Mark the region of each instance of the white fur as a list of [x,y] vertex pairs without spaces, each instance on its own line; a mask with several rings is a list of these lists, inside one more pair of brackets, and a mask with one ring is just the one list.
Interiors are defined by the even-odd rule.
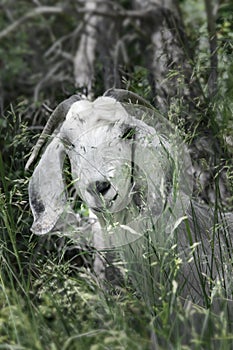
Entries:
[[[162,283],[172,283],[173,279],[177,279],[182,295],[202,304],[203,289],[201,279],[205,279],[207,294],[211,283],[209,279],[221,279],[222,275],[218,268],[220,253],[219,248],[227,246],[224,237],[220,237],[213,253],[213,214],[206,208],[193,203],[189,206],[191,186],[188,177],[189,158],[181,143],[177,144],[173,142],[171,133],[163,133],[162,118],[154,129],[127,111],[121,103],[109,97],[101,97],[92,102],[86,100],[75,102],[71,107],[63,123],[48,146],[32,176],[29,187],[30,202],[34,216],[33,232],[41,235],[56,229],[57,221],[65,211],[63,222],[67,221],[64,229],[68,230],[69,222],[73,230],[80,232],[75,226],[75,216],[70,205],[66,203],[65,189],[62,176],[64,156],[69,156],[74,185],[79,195],[91,210],[91,215],[95,223],[92,227],[91,241],[97,249],[113,247],[121,247],[122,257],[127,263],[135,284],[142,294],[147,295],[151,304],[159,297]],[[134,131],[132,137],[123,137],[128,128]],[[97,271],[103,272],[101,264],[95,263]],[[229,224],[224,226],[230,235]],[[173,266],[177,258],[180,266]],[[177,275],[172,275],[173,269],[177,269]],[[197,270],[195,258],[200,262]],[[106,188],[102,187],[106,183],[110,185]],[[166,273],[162,278],[161,270]],[[100,184],[100,193],[97,184]]]

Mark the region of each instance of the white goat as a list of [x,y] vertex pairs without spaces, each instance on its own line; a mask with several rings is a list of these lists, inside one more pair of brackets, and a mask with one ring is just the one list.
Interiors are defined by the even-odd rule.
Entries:
[[[64,230],[68,231],[70,225],[75,231],[76,215],[67,201],[63,173],[63,165],[66,155],[70,160],[73,183],[79,196],[88,205],[92,218],[99,218],[92,226],[93,237],[89,237],[89,243],[99,249],[118,247],[130,273],[136,288],[153,304],[160,297],[162,285],[168,284],[186,299],[187,297],[200,304],[208,304],[208,300],[204,300],[203,296],[208,298],[210,287],[216,279],[223,280],[223,262],[227,263],[231,239],[228,220],[221,220],[221,228],[218,224],[218,220],[209,209],[190,201],[192,187],[188,171],[191,167],[188,155],[184,146],[175,136],[174,130],[156,111],[145,107],[146,102],[136,95],[136,100],[145,106],[124,104],[116,100],[124,96],[135,99],[135,94],[113,90],[92,102],[74,96],[60,104],[52,115],[27,164],[27,169],[37,155],[47,135],[52,133],[51,141],[47,146],[32,176],[29,186],[30,203],[34,217],[33,232],[37,234],[45,234],[56,229],[58,222],[62,220],[67,224]],[[154,127],[148,125],[152,117]]]

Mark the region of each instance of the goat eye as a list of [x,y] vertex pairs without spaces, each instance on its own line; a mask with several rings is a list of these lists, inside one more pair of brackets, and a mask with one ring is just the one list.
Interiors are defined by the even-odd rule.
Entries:
[[122,139],[126,139],[128,140],[133,139],[134,136],[136,131],[134,127],[129,127],[125,129],[122,136],[121,137]]
[[63,144],[66,148],[71,149],[75,148],[75,145],[68,140],[67,138],[63,138],[62,143],[63,141]]

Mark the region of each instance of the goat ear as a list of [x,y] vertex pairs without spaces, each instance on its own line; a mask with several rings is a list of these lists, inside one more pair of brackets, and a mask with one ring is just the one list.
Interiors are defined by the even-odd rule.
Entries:
[[189,198],[192,192],[192,178],[189,174],[191,167],[191,161],[187,150],[181,139],[175,135],[175,129],[171,135],[172,129],[166,130],[167,134],[162,133],[162,128],[158,131],[140,120],[134,119],[136,129],[135,138],[135,145],[134,160],[136,165],[143,170],[146,177],[148,192],[148,196],[147,201],[151,207],[153,213],[159,217],[162,212],[163,208],[167,208],[172,211],[173,218],[177,218],[185,214],[183,209],[189,206]]
[[111,97],[118,101],[124,103],[122,102],[134,103],[138,105],[138,104],[146,107],[154,109],[154,108],[147,100],[135,93],[134,92],[122,89],[110,88],[105,92],[103,96],[107,97]]
[[167,171],[167,163],[166,159],[160,159],[164,156],[163,145],[159,142],[161,141],[155,129],[147,125],[147,124],[140,120],[135,119],[133,125],[134,123],[136,131],[135,133],[133,153],[133,161],[138,171],[135,178],[137,186],[142,190],[142,188],[147,189],[147,199],[146,201],[151,208],[153,201],[153,212],[160,214],[162,206],[162,201],[163,195],[160,193],[161,189],[161,184]]
[[29,199],[34,218],[34,222],[31,229],[36,234],[45,234],[52,230],[64,210],[67,201],[62,173],[65,154],[64,146],[57,135],[47,147],[36,168],[29,183]]

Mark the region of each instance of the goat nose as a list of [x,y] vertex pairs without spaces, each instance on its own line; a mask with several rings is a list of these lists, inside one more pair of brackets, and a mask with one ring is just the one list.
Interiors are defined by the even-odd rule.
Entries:
[[107,181],[97,181],[89,185],[88,191],[91,193],[98,194],[98,195],[101,194],[103,196],[107,193],[111,186],[111,184],[110,182],[106,180]]
[[105,195],[108,191],[110,189],[111,185],[109,181],[96,181],[96,187],[97,193],[99,193],[103,195]]

